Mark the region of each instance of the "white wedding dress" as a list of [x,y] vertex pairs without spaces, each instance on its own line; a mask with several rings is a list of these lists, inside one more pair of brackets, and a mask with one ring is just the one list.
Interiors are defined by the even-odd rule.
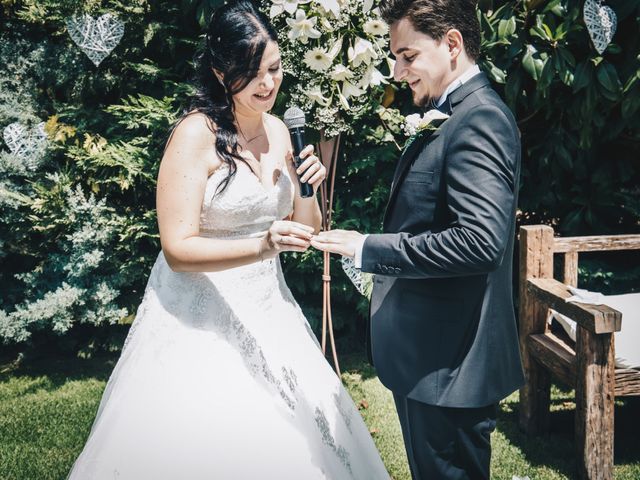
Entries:
[[[75,480],[89,480],[336,479],[372,480],[389,478],[371,437],[351,398],[325,359],[306,320],[285,283],[278,258],[214,273],[173,273],[161,252],[152,270],[145,293],[119,359],[108,382],[89,437],[68,478]],[[202,206],[200,228],[202,236],[230,239],[263,235],[273,221],[287,216],[292,211],[293,187],[285,168],[270,191],[242,164],[223,194],[213,195],[228,170],[224,166],[209,177]]]

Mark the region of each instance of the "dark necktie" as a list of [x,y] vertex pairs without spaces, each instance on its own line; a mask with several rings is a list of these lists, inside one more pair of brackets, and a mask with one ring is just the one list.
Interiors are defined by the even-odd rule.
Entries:
[[451,115],[452,112],[450,98],[450,94],[449,96],[448,94],[443,103],[439,106],[436,105],[436,101],[435,99],[431,99],[428,106],[428,109],[436,109],[443,113],[447,115]]

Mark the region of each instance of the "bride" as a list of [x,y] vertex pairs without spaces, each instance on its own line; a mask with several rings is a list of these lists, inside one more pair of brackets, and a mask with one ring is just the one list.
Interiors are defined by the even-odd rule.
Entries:
[[[69,475],[70,479],[170,480],[253,479],[389,479],[369,433],[353,403],[321,353],[312,331],[285,283],[277,254],[283,251],[305,251],[321,222],[316,198],[300,198],[288,131],[280,120],[266,113],[272,108],[283,77],[276,35],[265,16],[248,0],[230,1],[212,15],[199,65],[199,89],[191,112],[178,123],[168,142],[158,175],[157,208],[162,249],[152,270],[144,296],[118,362],[108,382],[86,445]],[[327,173],[309,145],[304,151],[300,177],[317,189]]]

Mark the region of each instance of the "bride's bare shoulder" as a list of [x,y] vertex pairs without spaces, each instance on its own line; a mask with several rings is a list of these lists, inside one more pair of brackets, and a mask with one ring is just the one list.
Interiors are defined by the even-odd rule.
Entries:
[[176,159],[182,163],[201,162],[206,162],[207,169],[210,173],[220,166],[221,162],[216,153],[215,147],[216,137],[216,124],[206,115],[197,111],[191,111],[181,118],[173,128],[166,145],[164,160]]
[[281,119],[274,115],[267,113],[266,118],[270,125],[272,125],[275,132],[277,132],[277,136],[284,137],[289,140],[289,133],[287,127]]
[[173,128],[169,142],[187,139],[190,141],[195,141],[199,143],[204,143],[211,144],[212,139],[215,143],[216,124],[208,116],[201,112],[194,110],[189,112],[180,119]]

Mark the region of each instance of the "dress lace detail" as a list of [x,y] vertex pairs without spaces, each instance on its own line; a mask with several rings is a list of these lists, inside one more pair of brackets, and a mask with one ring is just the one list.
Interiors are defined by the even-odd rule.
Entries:
[[[147,287],[119,359],[108,382],[89,437],[68,478],[73,479],[208,479],[212,478],[373,479],[389,479],[369,433],[353,403],[322,354],[316,338],[286,284],[278,258],[218,272],[188,273],[173,272],[160,252],[150,275]],[[243,238],[263,235],[272,222],[291,214],[294,190],[287,171],[283,171],[273,187],[265,188],[249,170],[240,166],[224,193],[214,195],[228,171],[224,166],[212,174],[207,181],[200,219],[201,236],[216,238]]]

